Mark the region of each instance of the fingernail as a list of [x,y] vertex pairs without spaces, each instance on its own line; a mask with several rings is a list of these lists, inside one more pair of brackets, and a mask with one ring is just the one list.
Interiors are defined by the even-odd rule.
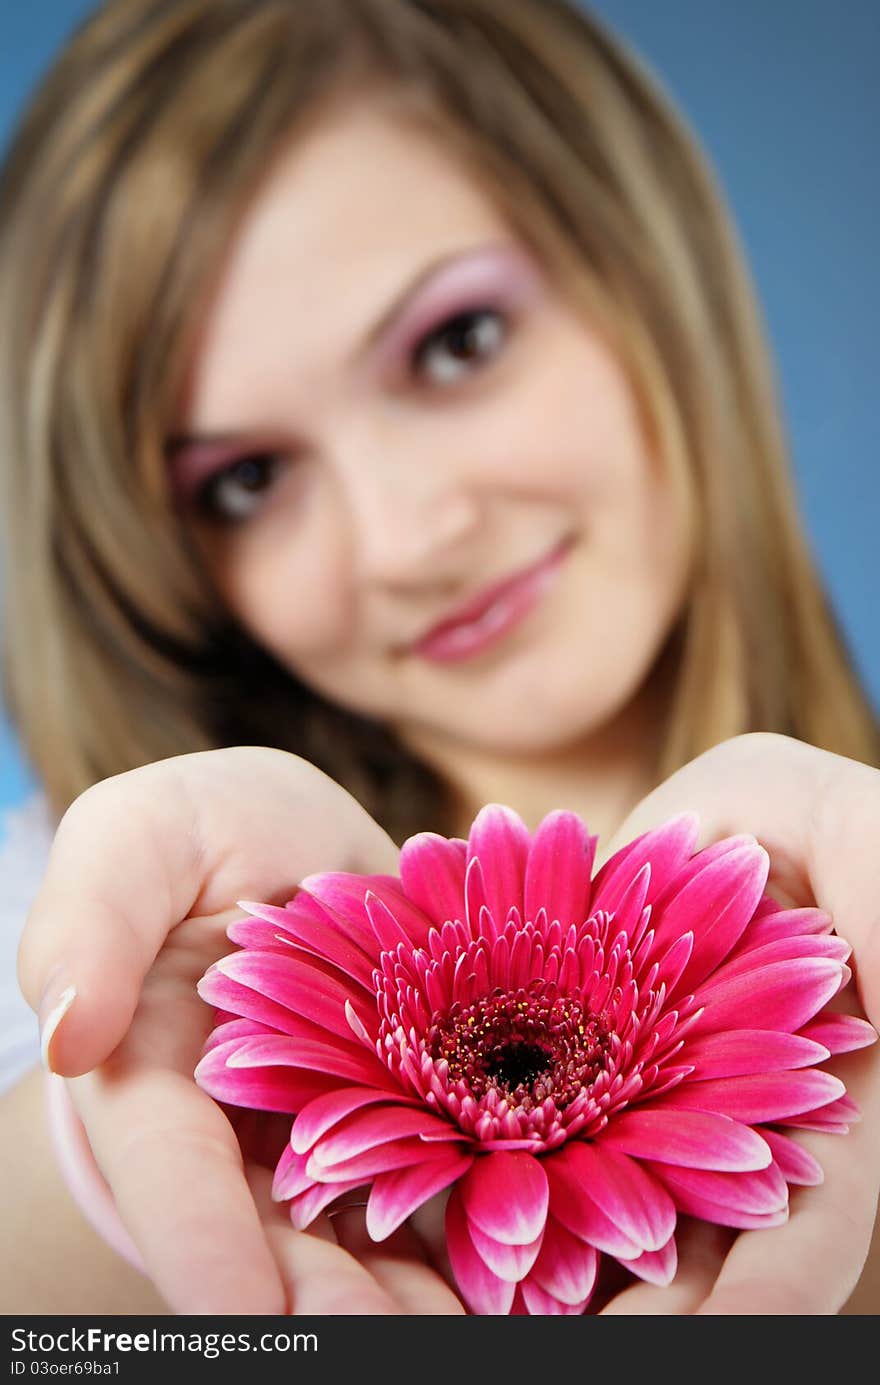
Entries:
[[[45,1017],[40,1023],[41,1043],[41,1060],[45,1068],[50,1072],[55,1072],[51,1060],[51,1043],[63,1019],[70,1009],[77,995],[76,986],[70,985],[63,990],[57,997]],[[41,1018],[43,1007],[41,1007]]]

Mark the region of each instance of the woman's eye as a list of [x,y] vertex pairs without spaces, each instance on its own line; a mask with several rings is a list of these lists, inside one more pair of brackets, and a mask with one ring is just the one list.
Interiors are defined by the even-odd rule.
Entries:
[[414,351],[413,362],[415,370],[440,384],[451,384],[474,369],[478,369],[496,354],[503,343],[507,330],[506,320],[500,312],[490,309],[478,309],[458,313],[425,338]]
[[199,490],[196,497],[197,508],[206,517],[221,523],[235,524],[250,518],[261,506],[263,493],[271,487],[281,461],[277,454],[251,454],[236,460],[233,464],[214,474]]

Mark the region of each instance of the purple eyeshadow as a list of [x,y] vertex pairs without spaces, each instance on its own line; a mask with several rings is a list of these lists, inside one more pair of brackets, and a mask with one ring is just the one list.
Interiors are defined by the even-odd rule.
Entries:
[[[477,248],[444,262],[408,295],[388,326],[381,331],[376,344],[368,350],[369,372],[379,374],[408,358],[423,339],[458,314],[483,308],[514,312],[537,296],[543,282],[541,269],[515,242]],[[172,495],[177,503],[188,503],[210,477],[246,456],[273,451],[273,445],[247,435],[239,440],[232,436],[203,437],[182,435],[168,443],[168,466]]]
[[372,355],[371,370],[379,372],[401,358],[407,357],[423,338],[456,314],[480,308],[501,307],[514,310],[535,296],[541,284],[540,270],[521,249],[507,245],[486,248],[462,257],[439,269],[404,308],[381,338]]

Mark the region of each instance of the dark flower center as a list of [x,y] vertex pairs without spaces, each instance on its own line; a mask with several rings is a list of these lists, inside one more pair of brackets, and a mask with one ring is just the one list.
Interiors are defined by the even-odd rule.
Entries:
[[555,984],[539,981],[509,993],[499,989],[468,1004],[456,1002],[447,1013],[435,1016],[427,1038],[427,1049],[434,1061],[446,1060],[450,1082],[461,1082],[478,1102],[493,1089],[513,1107],[528,1111],[550,1098],[559,1111],[569,1104],[604,1068],[610,1032],[607,1015],[589,1015],[578,999],[560,994]]
[[515,1089],[522,1085],[531,1087],[539,1077],[552,1068],[553,1055],[549,1048],[533,1043],[511,1041],[496,1048],[486,1062],[487,1075],[501,1087]]

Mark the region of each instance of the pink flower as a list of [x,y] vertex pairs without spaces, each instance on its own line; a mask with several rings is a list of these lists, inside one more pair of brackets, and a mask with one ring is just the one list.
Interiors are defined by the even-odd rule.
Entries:
[[512,810],[489,804],[476,817],[467,842],[423,832],[405,842],[398,876],[311,875],[285,907],[239,902],[251,917],[233,923],[228,934],[242,948],[209,968],[199,993],[225,1014],[195,1073],[200,1085],[221,1102],[297,1115],[273,1185],[301,1229],[347,1190],[370,1184],[366,1226],[376,1241],[386,1238],[424,1201],[450,1187],[446,1223],[449,1256],[464,1301],[477,1313],[581,1314],[590,1301],[602,1252],[650,1283],[668,1284],[676,1270],[675,1226],[678,1211],[734,1228],[773,1227],[788,1217],[788,1184],[817,1184],[823,1173],[814,1158],[779,1127],[843,1132],[859,1112],[838,1079],[816,1066],[835,1054],[872,1043],[877,1035],[864,1020],[822,1009],[849,979],[849,948],[818,909],[785,909],[764,895],[769,857],[751,836],[731,837],[695,854],[698,826],[694,816],[679,817],[621,849],[590,879],[596,843],[574,813],[549,813],[532,836]]

